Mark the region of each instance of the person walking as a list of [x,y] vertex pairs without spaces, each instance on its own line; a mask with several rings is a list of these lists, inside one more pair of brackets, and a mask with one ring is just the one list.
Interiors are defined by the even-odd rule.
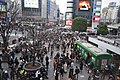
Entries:
[[17,67],[19,64],[19,62],[16,56],[15,61],[15,66]]
[[40,73],[40,70],[36,71],[35,75],[37,79],[38,80],[40,80],[40,75],[39,77]]
[[64,68],[62,66],[60,69],[60,78],[64,76]]
[[10,75],[11,80],[15,80],[15,76],[13,75],[15,75],[15,71],[13,70],[11,70]]
[[53,49],[51,52],[51,58],[53,58]]
[[46,63],[46,67],[48,71],[49,65],[49,58],[46,54],[46,59],[45,57]]
[[8,71],[4,71],[3,74],[2,78],[3,76],[3,80],[8,80],[9,76]]
[[0,70],[2,67],[2,62],[0,58]]
[[76,67],[75,72],[77,80],[78,80],[78,75],[80,71],[76,65]]
[[69,73],[69,77],[68,75],[69,79],[71,79],[73,78],[73,74],[74,70],[73,67],[71,67]]
[[83,68],[83,62],[81,60],[80,65],[80,72],[82,72]]
[[64,72],[67,73],[67,62],[65,62],[64,67]]
[[59,71],[57,67],[54,74],[55,74],[55,80],[59,80]]

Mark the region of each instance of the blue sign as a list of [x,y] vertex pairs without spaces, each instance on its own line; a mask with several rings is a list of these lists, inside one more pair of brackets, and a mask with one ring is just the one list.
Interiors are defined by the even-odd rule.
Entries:
[[47,5],[48,15],[50,15],[50,0],[46,0],[48,1],[48,5],[47,3],[48,7]]

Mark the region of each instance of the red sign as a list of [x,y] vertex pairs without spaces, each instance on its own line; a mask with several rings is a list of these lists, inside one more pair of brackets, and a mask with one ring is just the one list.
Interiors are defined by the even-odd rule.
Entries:
[[72,26],[72,20],[66,20],[66,26]]

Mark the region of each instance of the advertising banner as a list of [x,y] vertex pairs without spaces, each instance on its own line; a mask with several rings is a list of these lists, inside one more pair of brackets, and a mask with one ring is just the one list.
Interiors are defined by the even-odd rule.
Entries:
[[72,26],[72,21],[73,20],[70,19],[66,20],[66,26]]
[[24,0],[24,7],[29,8],[39,8],[39,1],[37,0]]
[[91,1],[85,0],[79,0],[78,5],[78,10],[83,11],[89,11],[91,7],[90,2]]
[[0,12],[6,12],[7,8],[7,3],[0,1]]

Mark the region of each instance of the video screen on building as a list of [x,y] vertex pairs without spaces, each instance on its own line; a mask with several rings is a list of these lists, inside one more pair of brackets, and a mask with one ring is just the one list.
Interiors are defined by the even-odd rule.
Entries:
[[84,0],[80,0],[78,4],[78,9],[81,11],[86,11],[90,10],[91,6],[90,5],[90,1]]
[[5,12],[6,12],[6,5],[0,5],[0,11]]
[[39,8],[39,1],[37,0],[24,0],[24,7],[29,8]]

